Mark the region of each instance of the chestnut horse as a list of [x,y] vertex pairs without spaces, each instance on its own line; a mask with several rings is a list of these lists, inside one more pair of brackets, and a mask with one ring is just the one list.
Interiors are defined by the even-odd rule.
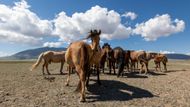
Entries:
[[37,67],[40,63],[42,60],[43,58],[44,62],[42,67],[42,71],[43,75],[45,74],[44,71],[44,67],[46,67],[46,70],[49,75],[50,75],[50,73],[48,69],[48,65],[52,63],[50,62],[58,63],[62,62],[61,63],[60,73],[63,74],[63,72],[62,71],[65,60],[65,51],[58,52],[52,51],[47,51],[45,52],[44,52],[40,54],[36,63],[32,65],[31,71]]
[[[91,63],[91,61],[99,45],[101,31],[94,30],[93,32],[92,29],[86,39],[91,38],[92,43],[91,46],[83,41],[78,41],[71,43],[67,49],[65,56],[65,59],[67,63],[71,66],[75,67],[77,73],[79,77],[79,80],[78,85],[76,90],[78,90],[80,89],[81,96],[80,98],[80,102],[84,102],[86,101],[85,92],[85,86],[86,78],[88,74],[89,73],[90,73],[88,69]],[[69,85],[70,73],[69,71],[68,76],[66,83],[67,87]]]
[[155,58],[157,54],[158,53],[150,52],[146,52],[146,58],[147,64],[147,68],[149,71],[148,66],[150,60]]
[[141,69],[140,69],[139,73],[142,73],[144,65],[146,67],[145,70],[145,74],[149,71],[148,68],[148,62],[146,58],[146,52],[144,51],[130,51],[130,55],[131,65],[131,70],[134,71],[135,67],[135,63],[139,61],[141,65]]
[[154,61],[154,62],[156,66],[156,71],[159,71],[157,69],[158,67],[160,72],[161,71],[161,67],[160,62],[162,62],[164,66],[164,70],[167,71],[166,63],[168,62],[168,58],[163,54],[159,54],[155,56]]

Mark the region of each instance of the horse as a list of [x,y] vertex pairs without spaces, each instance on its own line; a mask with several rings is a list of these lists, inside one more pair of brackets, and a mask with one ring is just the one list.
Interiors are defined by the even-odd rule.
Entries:
[[146,52],[146,56],[147,66],[148,69],[148,64],[150,60],[155,58],[157,54],[158,53],[152,52]]
[[146,60],[149,61],[152,59],[154,59],[156,57],[157,53],[151,52],[146,52]]
[[45,75],[44,68],[45,66],[46,68],[46,72],[47,70],[48,75],[50,75],[50,73],[48,69],[48,65],[52,63],[50,62],[59,63],[61,62],[60,74],[64,74],[63,73],[62,71],[65,60],[65,51],[58,52],[54,51],[48,51],[41,53],[38,58],[35,64],[32,65],[31,71],[33,71],[41,62],[43,58],[44,62],[42,67],[42,71],[43,75]]
[[128,73],[129,71],[130,59],[130,51],[128,50],[126,51],[125,52],[125,64],[127,68]]
[[113,50],[114,54],[114,58],[117,65],[118,67],[118,71],[117,76],[118,78],[121,74],[121,72],[123,77],[123,72],[125,64],[125,51],[120,47],[115,47]]
[[107,55],[107,50],[109,50],[105,48],[105,45],[109,43],[104,43],[101,49],[104,50],[105,54],[104,60],[103,58],[101,62],[100,64],[101,64],[102,71],[104,74],[104,70],[105,64],[107,61],[107,66],[108,68]]
[[[84,102],[86,101],[85,92],[85,84],[87,75],[91,72],[89,72],[89,67],[91,63],[91,61],[99,45],[101,30],[97,31],[98,30],[91,30],[86,38],[86,39],[91,38],[92,44],[91,42],[92,47],[88,44],[81,40],[82,41],[78,41],[71,43],[67,49],[65,56],[65,59],[68,65],[75,67],[77,73],[79,77],[79,80],[78,85],[76,90],[78,91],[80,88],[80,94],[81,94],[80,98],[80,102]],[[69,85],[70,73],[69,71],[66,83],[66,87],[67,86]]]
[[106,53],[107,62],[109,69],[109,74],[111,74],[111,70],[113,67],[114,75],[116,74],[115,69],[115,64],[114,51],[113,50],[108,43],[104,43],[104,46],[103,44],[102,49],[104,49]]
[[157,69],[158,67],[160,72],[161,70],[160,62],[162,62],[164,66],[164,70],[167,71],[166,63],[168,62],[168,58],[163,54],[157,54],[154,59],[154,62],[156,66],[155,69],[156,67],[156,71],[159,71]]
[[146,75],[149,70],[148,69],[148,62],[146,58],[146,52],[144,51],[130,51],[131,68],[133,72],[135,68],[135,63],[139,61],[141,65],[141,69],[140,69],[139,73],[142,73],[144,65],[145,67],[145,73]]
[[[103,49],[101,49],[100,46],[96,52],[95,52],[90,64],[92,66],[94,66],[93,72],[96,68],[97,76],[97,80],[99,85],[101,85],[100,79],[99,76],[99,72],[100,74],[99,68],[102,67],[103,68],[105,63],[106,57],[106,51]],[[91,73],[89,73],[86,85],[88,85],[90,74]]]

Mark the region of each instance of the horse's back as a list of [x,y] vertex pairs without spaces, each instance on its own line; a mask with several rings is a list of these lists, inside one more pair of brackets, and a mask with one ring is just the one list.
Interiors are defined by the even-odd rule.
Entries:
[[79,66],[80,62],[80,58],[82,57],[81,52],[82,51],[84,51],[82,49],[86,48],[87,50],[85,51],[89,52],[86,54],[89,54],[90,50],[90,46],[84,42],[82,41],[76,41],[78,42],[74,42],[71,44],[70,45],[67,50],[65,54],[65,59],[68,64],[73,66],[74,64],[78,64]]

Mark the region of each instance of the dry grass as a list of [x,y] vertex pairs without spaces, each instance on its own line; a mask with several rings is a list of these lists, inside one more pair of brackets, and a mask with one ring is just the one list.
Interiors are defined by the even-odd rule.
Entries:
[[169,60],[168,68],[168,72],[164,73],[154,72],[154,66],[151,61],[150,68],[152,72],[147,75],[135,73],[131,74],[127,73],[124,77],[118,78],[114,75],[103,74],[101,73],[100,77],[102,81],[103,86],[98,86],[96,83],[96,76],[91,76],[90,84],[86,93],[87,98],[87,102],[83,104],[78,102],[79,98],[79,94],[73,92],[77,86],[78,78],[76,74],[72,74],[71,78],[71,82],[69,87],[64,86],[66,79],[67,75],[59,75],[60,64],[52,64],[49,66],[51,75],[45,77],[47,78],[51,78],[51,81],[42,77],[41,66],[40,66],[35,70],[31,72],[29,69],[34,62],[30,61],[0,61],[0,107],[32,107],[36,106],[43,107],[51,107],[74,106],[87,106],[85,107],[93,106],[104,107],[112,106],[116,107],[127,106],[139,107],[146,106],[151,106],[155,107],[159,106],[175,106],[177,107],[182,106],[186,107],[190,106],[190,61]]

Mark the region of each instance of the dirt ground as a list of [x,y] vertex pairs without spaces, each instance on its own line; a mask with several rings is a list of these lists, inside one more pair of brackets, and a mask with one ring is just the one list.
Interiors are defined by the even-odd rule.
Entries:
[[[127,73],[122,77],[118,78],[114,75],[105,74],[101,73],[100,77],[102,84],[100,87],[96,82],[96,76],[92,74],[89,84],[89,86],[86,92],[86,98],[87,102],[81,104],[79,101],[80,93],[74,93],[79,79],[76,74],[72,74],[71,79],[70,86],[66,87],[65,83],[67,75],[59,75],[60,64],[52,64],[49,66],[50,72],[53,75],[47,76],[42,76],[41,65],[33,71],[28,70],[34,62],[28,61],[0,61],[0,107],[61,107],[65,106],[90,107],[123,107],[121,106],[130,107],[190,107],[190,61],[169,60],[168,67],[168,71],[164,73],[160,72],[155,72],[153,63],[151,63],[149,67],[151,71],[148,75],[135,73],[131,74]],[[64,73],[68,73],[67,72],[64,68]],[[45,79],[45,77],[48,78],[50,79]]]

